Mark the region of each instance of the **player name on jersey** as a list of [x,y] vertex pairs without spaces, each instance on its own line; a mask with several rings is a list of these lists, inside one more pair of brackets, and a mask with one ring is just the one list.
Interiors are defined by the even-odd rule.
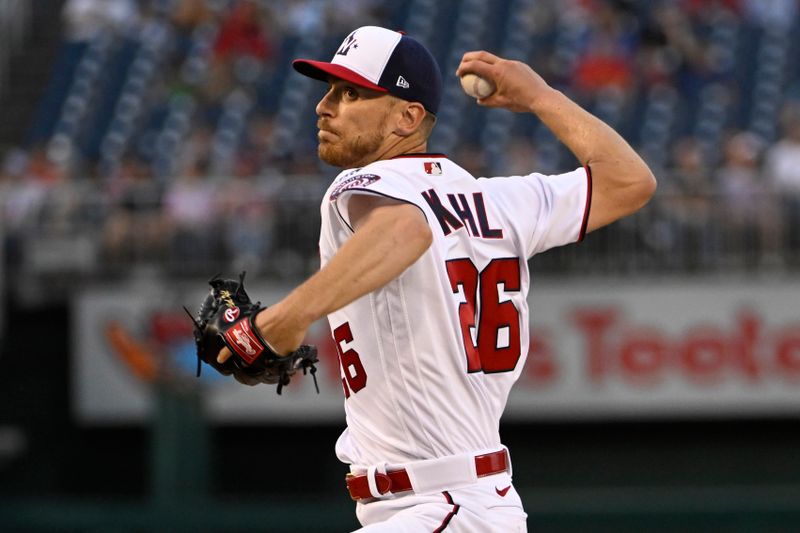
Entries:
[[447,194],[447,198],[451,207],[452,211],[445,207],[434,189],[430,189],[421,193],[423,198],[435,215],[445,235],[449,235],[452,230],[458,230],[465,226],[471,236],[492,239],[503,239],[503,230],[499,228],[491,228],[488,222],[485,203],[482,193],[475,193],[471,195],[472,202],[468,201],[468,196],[462,193],[452,194]]

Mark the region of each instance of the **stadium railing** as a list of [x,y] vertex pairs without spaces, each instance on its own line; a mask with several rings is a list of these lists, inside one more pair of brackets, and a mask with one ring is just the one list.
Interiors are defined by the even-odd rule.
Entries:
[[[316,177],[291,177],[278,187],[260,186],[271,179],[251,178],[237,194],[228,180],[203,182],[209,203],[199,214],[184,211],[194,197],[181,200],[176,189],[168,189],[163,196],[122,195],[114,201],[93,183],[72,182],[47,189],[33,187],[8,189],[0,195],[6,273],[23,272],[48,283],[76,276],[89,278],[126,276],[144,267],[165,276],[204,276],[214,272],[246,268],[255,274],[284,280],[307,275],[318,267],[319,201],[328,183]],[[536,256],[532,261],[533,272],[558,275],[673,274],[735,273],[750,274],[796,273],[800,268],[800,238],[794,230],[800,218],[800,197],[769,195],[751,198],[743,206],[719,195],[689,196],[660,193],[639,213],[589,235],[582,244],[563,247]]]

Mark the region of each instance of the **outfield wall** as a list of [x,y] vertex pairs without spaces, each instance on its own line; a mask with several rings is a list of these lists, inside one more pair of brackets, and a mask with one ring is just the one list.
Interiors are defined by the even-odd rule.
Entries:
[[[532,340],[527,363],[509,401],[505,417],[509,421],[565,420],[620,418],[775,416],[797,417],[800,410],[800,283],[761,281],[660,280],[656,283],[597,280],[534,283],[530,304]],[[242,424],[278,421],[306,424],[342,420],[343,399],[336,353],[325,322],[315,324],[307,340],[320,346],[320,396],[315,393],[311,379],[298,380],[277,400],[271,387],[246,387],[219,377],[207,367],[200,381],[194,378],[195,360],[189,320],[180,306],[201,301],[204,290],[162,287],[146,282],[125,286],[89,287],[75,298],[73,308],[73,410],[78,419],[89,424],[135,423],[149,418],[153,406],[152,380],[166,380],[178,387],[201,387],[208,415],[214,422]],[[247,289],[266,303],[278,299],[291,288],[253,284]],[[284,409],[291,400],[292,410]]]

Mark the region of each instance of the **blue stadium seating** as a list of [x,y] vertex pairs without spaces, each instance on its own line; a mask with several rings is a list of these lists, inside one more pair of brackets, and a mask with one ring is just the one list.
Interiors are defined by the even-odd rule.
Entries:
[[[28,137],[30,145],[50,140],[71,144],[85,159],[113,166],[126,151],[134,151],[152,163],[164,180],[174,169],[174,149],[195,123],[206,123],[216,130],[212,157],[218,170],[227,169],[249,119],[256,113],[275,117],[272,157],[289,159],[314,143],[313,102],[320,88],[293,73],[289,63],[296,56],[326,57],[342,38],[342,30],[283,36],[278,42],[270,70],[252,82],[239,83],[241,90],[210,104],[199,89],[207,78],[216,26],[203,26],[187,35],[177,33],[156,9],[155,22],[165,27],[162,43],[152,44],[153,33],[123,37],[106,34],[90,43],[65,42]],[[694,29],[713,51],[714,61],[708,72],[679,71],[672,86],[639,87],[631,93],[600,91],[582,104],[612,124],[658,166],[665,166],[669,147],[679,137],[691,134],[700,138],[710,159],[718,158],[724,133],[731,128],[748,129],[769,142],[776,138],[779,105],[790,92],[800,93],[800,64],[791,60],[798,51],[798,24],[786,32],[768,31],[720,8]],[[490,3],[474,0],[416,0],[398,3],[386,0],[381,7],[389,25],[409,31],[428,46],[440,62],[447,81],[444,101],[432,142],[434,149],[447,152],[462,144],[484,145],[489,168],[498,168],[510,138],[521,135],[535,141],[545,168],[563,166],[570,157],[536,121],[499,111],[472,107],[452,75],[464,50],[483,47],[547,70],[552,84],[569,92],[569,77],[585,46],[589,22],[555,19],[551,25],[533,24],[521,14],[543,5],[535,0],[504,0]],[[648,4],[631,7],[640,24],[647,23],[655,8]],[[182,87],[176,91],[159,91],[162,82],[179,71]]]

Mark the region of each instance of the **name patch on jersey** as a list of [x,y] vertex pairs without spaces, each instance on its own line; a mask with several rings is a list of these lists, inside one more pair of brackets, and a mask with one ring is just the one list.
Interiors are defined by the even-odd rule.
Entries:
[[379,180],[380,176],[373,174],[360,174],[358,175],[350,176],[344,180],[334,188],[330,195],[330,201],[334,201],[345,191],[349,189],[366,187]]
[[422,197],[432,210],[441,227],[444,235],[447,236],[452,232],[465,227],[470,236],[488,239],[503,239],[503,228],[491,228],[488,218],[486,205],[482,193],[478,192],[473,193],[471,203],[465,193],[447,194],[450,207],[446,207],[434,189],[430,189],[421,193]]

